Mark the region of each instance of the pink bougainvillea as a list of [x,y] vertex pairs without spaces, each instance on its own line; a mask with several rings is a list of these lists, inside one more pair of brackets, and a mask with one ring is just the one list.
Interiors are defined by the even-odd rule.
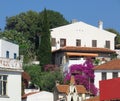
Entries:
[[84,64],[76,64],[72,65],[68,68],[70,68],[70,71],[69,72],[65,72],[65,74],[64,83],[68,83],[70,81],[71,75],[74,75],[75,81],[78,86],[80,84],[85,86],[85,88],[93,94],[96,95],[98,90],[97,89],[94,85],[94,72],[92,68],[94,67],[92,63],[91,59],[88,58],[85,62]]

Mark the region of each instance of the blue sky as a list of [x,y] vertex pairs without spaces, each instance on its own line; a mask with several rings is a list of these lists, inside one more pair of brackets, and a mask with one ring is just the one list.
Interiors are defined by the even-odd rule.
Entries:
[[30,10],[37,11],[35,12],[40,12],[45,8],[51,10],[56,11],[63,15],[66,20],[70,21],[73,19],[77,19],[78,21],[82,21],[89,24],[97,27],[98,25],[98,21],[101,20],[103,21],[103,27],[106,28],[113,28],[119,32],[120,32],[120,0],[1,0],[0,5],[0,28],[4,29],[6,21],[6,17],[14,16],[22,12],[26,12]]

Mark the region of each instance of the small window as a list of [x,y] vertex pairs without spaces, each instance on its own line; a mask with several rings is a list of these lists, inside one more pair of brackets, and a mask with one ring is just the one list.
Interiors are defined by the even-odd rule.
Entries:
[[76,41],[76,46],[81,46],[81,41],[82,40],[78,39]]
[[15,52],[14,54],[14,59],[18,58],[17,57],[17,54]]
[[56,39],[54,38],[52,38],[51,43],[52,46],[56,46]]
[[7,95],[7,90],[6,92],[7,88],[7,77],[9,76],[5,75],[0,75],[0,96],[4,96]]
[[110,41],[106,41],[106,42],[105,45],[106,43],[105,47],[110,49]]
[[106,80],[107,78],[106,72],[102,72],[102,80]]
[[6,51],[6,58],[9,58],[9,51]]
[[113,72],[113,78],[117,78],[118,76],[118,72]]
[[66,46],[66,39],[60,39],[60,47],[62,47]]
[[97,47],[97,40],[92,40],[92,47]]

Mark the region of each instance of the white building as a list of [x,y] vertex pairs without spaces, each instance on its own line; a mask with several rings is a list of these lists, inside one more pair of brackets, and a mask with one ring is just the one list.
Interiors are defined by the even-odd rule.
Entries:
[[53,93],[45,91],[42,91],[38,92],[32,92],[24,95],[22,101],[54,101],[53,97]]
[[70,84],[66,85],[65,84],[61,85],[62,84],[57,83],[54,91],[54,101],[84,101],[84,100],[89,98],[90,96],[89,90],[88,92],[85,87],[82,85],[76,85],[75,83],[74,76],[71,76]]
[[90,47],[95,47],[104,48],[108,48],[112,50],[114,50],[114,39],[116,35],[113,33],[106,31],[102,29],[103,26],[101,21],[99,22],[99,26],[98,28],[93,26],[80,21],[81,22],[77,22],[67,25],[66,25],[59,27],[51,29],[52,46],[52,50],[56,50],[62,48],[60,47],[69,46],[73,46]]
[[21,73],[23,72],[22,67],[22,61],[14,59],[12,58],[16,58],[18,55],[19,54],[18,49],[18,45],[15,44],[1,39],[0,42],[0,57],[1,55],[0,60],[0,101],[21,101]]
[[111,58],[112,54],[114,54],[115,53],[114,48],[114,39],[116,35],[113,33],[106,31],[102,29],[103,25],[101,21],[99,22],[99,26],[98,28],[91,25],[87,24],[83,22],[77,22],[67,25],[66,25],[59,27],[51,29],[51,35],[53,59],[53,63],[63,67],[63,70],[66,70],[66,67],[70,66],[68,65],[74,62],[74,63],[78,62],[77,63],[81,61],[81,58],[91,57],[94,59],[99,59],[102,61],[103,59],[109,61]]
[[13,43],[5,40],[4,39],[0,39],[0,57],[10,58],[15,59],[18,57],[19,57],[19,45]]
[[97,66],[94,68],[95,80],[94,79],[95,82],[94,83],[97,88],[99,88],[99,81],[104,80],[110,79],[118,77],[120,77],[120,59],[116,59],[112,60],[108,62],[101,65]]

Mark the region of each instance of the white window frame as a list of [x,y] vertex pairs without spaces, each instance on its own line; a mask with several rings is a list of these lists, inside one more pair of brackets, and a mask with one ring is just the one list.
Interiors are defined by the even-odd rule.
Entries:
[[7,96],[7,82],[8,76],[6,75],[0,75],[0,96]]

